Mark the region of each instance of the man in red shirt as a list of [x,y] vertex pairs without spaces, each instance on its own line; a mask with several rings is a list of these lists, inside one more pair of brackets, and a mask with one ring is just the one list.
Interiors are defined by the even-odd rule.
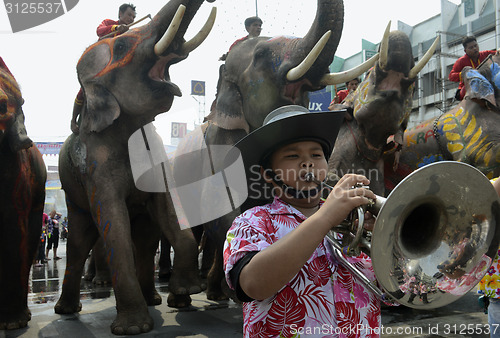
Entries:
[[[117,32],[110,37],[114,37],[128,31],[129,25],[134,22],[136,15],[136,7],[133,5],[124,3],[119,8],[118,21],[107,19],[103,20],[101,24],[97,27],[96,32],[100,40],[112,32]],[[83,107],[84,97],[83,89],[80,89],[74,102],[71,124],[71,129],[73,133],[78,134],[79,130],[77,119],[80,114]]]
[[119,8],[118,21],[107,19],[103,20],[101,24],[97,28],[96,32],[99,38],[101,38],[112,32],[117,32],[112,37],[116,36],[125,32],[128,30],[128,25],[134,22],[136,15],[136,10],[134,5],[123,3]]
[[487,58],[491,54],[495,54],[496,50],[479,51],[479,47],[476,38],[473,36],[467,36],[462,39],[462,44],[464,48],[465,55],[459,58],[455,63],[449,75],[449,80],[455,82],[460,82],[459,87],[455,96],[456,100],[462,100],[465,94],[465,89],[464,84],[461,77],[461,72],[464,67],[471,66],[474,70],[479,66],[481,62]]
[[330,103],[329,110],[333,110],[336,109],[332,106],[339,103],[342,103],[349,93],[354,92],[357,88],[360,82],[360,78],[356,78],[346,82],[346,89],[342,90],[339,90],[334,98],[334,100]]

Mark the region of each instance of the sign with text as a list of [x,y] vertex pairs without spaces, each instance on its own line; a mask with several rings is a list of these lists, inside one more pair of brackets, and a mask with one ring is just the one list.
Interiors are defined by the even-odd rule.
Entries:
[[309,105],[308,109],[312,112],[316,112],[327,111],[330,103],[332,99],[331,98],[331,93],[326,90],[326,88],[321,90],[309,93]]
[[187,131],[187,123],[173,122],[172,121],[171,132],[171,137],[174,138],[182,138],[186,135]]
[[58,0],[44,1],[4,0],[4,3],[10,23],[13,33],[21,31],[41,25],[65,14],[76,6],[79,0]]

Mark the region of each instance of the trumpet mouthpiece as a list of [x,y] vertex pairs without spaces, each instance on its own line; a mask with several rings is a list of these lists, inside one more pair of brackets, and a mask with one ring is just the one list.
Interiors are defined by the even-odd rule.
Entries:
[[316,181],[315,176],[312,172],[307,172],[309,173],[306,173],[304,177],[305,181],[310,182],[314,182]]

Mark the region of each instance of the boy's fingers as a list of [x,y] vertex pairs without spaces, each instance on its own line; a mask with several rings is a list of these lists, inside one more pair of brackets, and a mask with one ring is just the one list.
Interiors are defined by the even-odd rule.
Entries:
[[344,175],[339,182],[339,183],[343,182],[341,183],[351,184],[349,185],[353,186],[359,183],[361,184],[368,185],[370,182],[366,177],[362,175],[352,174],[346,174],[348,175]]

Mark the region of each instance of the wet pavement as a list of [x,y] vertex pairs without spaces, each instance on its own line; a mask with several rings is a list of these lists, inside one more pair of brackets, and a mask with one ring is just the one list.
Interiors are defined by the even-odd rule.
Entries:
[[[33,316],[27,327],[22,329],[7,331],[0,330],[0,337],[67,337],[76,338],[109,337],[118,337],[110,333],[110,325],[116,315],[115,303],[112,288],[104,286],[95,286],[90,282],[82,281],[81,294],[82,312],[70,315],[59,315],[54,312],[54,306],[60,295],[66,262],[66,242],[61,240],[59,246],[58,253],[62,260],[51,260],[42,267],[32,267],[31,291],[28,298],[28,303]],[[382,337],[487,337],[487,317],[479,307],[476,292],[472,291],[459,300],[443,308],[428,310],[417,310],[401,306],[382,309]],[[232,301],[215,302],[207,300],[204,292],[193,296],[193,303],[188,309],[178,310],[167,306],[168,284],[157,280],[157,289],[163,299],[163,304],[153,307],[149,307],[149,311],[154,320],[154,330],[139,337],[242,337],[242,314],[240,306]]]

